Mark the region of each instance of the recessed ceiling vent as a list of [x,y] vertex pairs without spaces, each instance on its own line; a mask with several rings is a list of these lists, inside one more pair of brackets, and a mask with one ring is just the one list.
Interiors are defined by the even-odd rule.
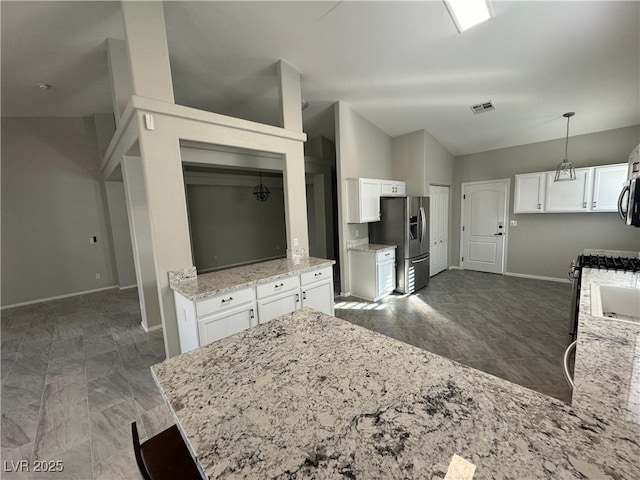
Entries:
[[476,104],[469,107],[475,115],[476,114],[483,113],[488,111],[495,110],[495,106],[493,102],[492,101],[488,101],[482,103]]

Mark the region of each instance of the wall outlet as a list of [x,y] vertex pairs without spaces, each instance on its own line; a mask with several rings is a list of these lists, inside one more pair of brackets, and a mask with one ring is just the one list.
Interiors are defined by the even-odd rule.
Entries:
[[509,223],[511,227],[516,227],[518,223],[517,220],[511,220],[510,223]]
[[101,274],[100,273],[96,273],[95,275],[95,279],[98,280],[101,278]]
[[298,243],[298,238],[294,238],[293,241],[293,246],[296,247],[297,247],[299,242]]
[[355,235],[358,239],[359,235],[359,231],[357,228],[355,231]]

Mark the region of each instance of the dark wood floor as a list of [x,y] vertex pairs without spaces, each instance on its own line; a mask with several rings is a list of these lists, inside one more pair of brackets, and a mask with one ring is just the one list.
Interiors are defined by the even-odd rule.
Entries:
[[570,284],[513,277],[462,270],[449,270],[434,276],[427,287],[410,296],[394,294],[376,303],[366,301],[353,297],[336,297],[335,315],[351,322],[464,364],[567,402],[571,401],[571,391],[565,381],[562,369],[562,359],[566,344],[571,292]]

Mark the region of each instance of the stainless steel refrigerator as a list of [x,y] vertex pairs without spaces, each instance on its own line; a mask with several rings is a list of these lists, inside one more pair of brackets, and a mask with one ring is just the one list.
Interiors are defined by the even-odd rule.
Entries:
[[429,251],[429,222],[427,215],[429,208],[429,197],[382,197],[380,201],[381,205],[381,221],[369,223],[369,242],[377,244],[397,245],[396,262],[398,284],[396,290],[401,293],[411,293],[426,286],[429,281],[430,258]]

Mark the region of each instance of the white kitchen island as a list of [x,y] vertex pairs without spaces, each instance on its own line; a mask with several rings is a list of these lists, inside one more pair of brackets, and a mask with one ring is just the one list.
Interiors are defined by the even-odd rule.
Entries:
[[330,315],[334,314],[333,260],[306,257],[298,259],[278,259],[197,275],[195,268],[169,273],[170,285],[174,292],[181,352],[186,352],[233,334],[304,307],[310,307]]

